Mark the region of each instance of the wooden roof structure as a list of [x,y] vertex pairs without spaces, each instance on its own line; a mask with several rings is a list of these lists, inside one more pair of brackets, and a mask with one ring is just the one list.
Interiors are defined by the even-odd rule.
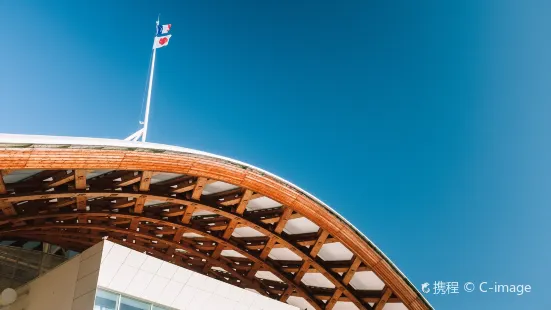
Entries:
[[408,280],[374,244],[328,206],[298,187],[261,169],[234,160],[184,148],[148,143],[100,139],[14,135],[0,135],[0,241],[15,238],[47,242],[80,252],[105,238],[112,241],[228,283],[304,308],[313,309],[361,309],[392,310],[407,309],[424,310],[433,308]]

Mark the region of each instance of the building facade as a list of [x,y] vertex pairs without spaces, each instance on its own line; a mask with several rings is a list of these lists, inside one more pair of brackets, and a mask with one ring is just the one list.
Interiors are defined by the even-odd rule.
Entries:
[[260,310],[297,310],[297,307],[277,301],[252,291],[226,283],[106,240],[101,242],[46,273],[17,289],[18,297],[6,310],[42,310],[46,309],[97,310],[166,310],[207,309]]

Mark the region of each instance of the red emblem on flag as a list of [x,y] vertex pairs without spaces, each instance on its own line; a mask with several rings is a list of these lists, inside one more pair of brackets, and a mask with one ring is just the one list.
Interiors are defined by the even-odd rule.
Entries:
[[163,37],[159,39],[159,44],[161,45],[165,45],[168,41],[169,40],[165,37]]

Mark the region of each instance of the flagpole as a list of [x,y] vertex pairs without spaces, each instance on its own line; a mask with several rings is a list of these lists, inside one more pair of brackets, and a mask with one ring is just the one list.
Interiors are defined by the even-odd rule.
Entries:
[[[148,90],[145,115],[144,124],[142,136],[142,142],[145,142],[146,140],[148,125],[149,114],[151,97],[154,72],[156,55],[156,48],[153,48],[153,52],[151,68],[149,80]],[[156,24],[158,26],[159,26],[159,22],[160,14],[159,15]]]

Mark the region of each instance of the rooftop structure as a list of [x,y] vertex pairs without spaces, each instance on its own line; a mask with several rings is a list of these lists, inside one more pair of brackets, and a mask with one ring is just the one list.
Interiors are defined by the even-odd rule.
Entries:
[[302,308],[315,309],[432,309],[430,305],[390,260],[366,237],[331,208],[304,190],[268,172],[239,161],[185,148],[150,143],[102,139],[16,135],[0,135],[0,240],[20,239],[50,243],[75,251],[82,251],[105,239],[233,285],[253,290],[261,294]]

